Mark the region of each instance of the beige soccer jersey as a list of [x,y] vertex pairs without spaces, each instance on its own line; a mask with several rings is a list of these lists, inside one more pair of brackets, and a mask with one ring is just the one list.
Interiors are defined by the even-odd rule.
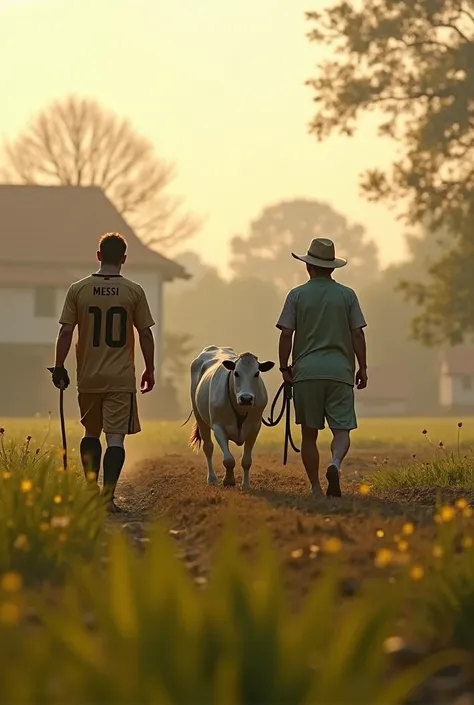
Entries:
[[140,285],[119,275],[104,275],[96,273],[71,285],[67,293],[59,323],[78,326],[78,341],[76,347],[78,392],[136,392],[136,383],[134,357],[134,327],[139,330],[151,327],[154,323],[144,291]]

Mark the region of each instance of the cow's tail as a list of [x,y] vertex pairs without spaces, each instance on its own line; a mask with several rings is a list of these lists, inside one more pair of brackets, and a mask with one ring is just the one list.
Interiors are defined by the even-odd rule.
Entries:
[[189,444],[192,449],[196,450],[200,449],[202,440],[198,424],[196,421],[193,425],[191,435],[189,440]]

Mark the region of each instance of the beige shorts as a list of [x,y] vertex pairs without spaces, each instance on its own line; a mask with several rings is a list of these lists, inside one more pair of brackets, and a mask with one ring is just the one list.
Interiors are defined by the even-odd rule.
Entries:
[[132,435],[141,431],[136,400],[136,393],[124,392],[107,392],[105,393],[78,393],[78,399],[81,416],[81,422],[86,429],[95,436],[99,436],[102,431],[109,434]]

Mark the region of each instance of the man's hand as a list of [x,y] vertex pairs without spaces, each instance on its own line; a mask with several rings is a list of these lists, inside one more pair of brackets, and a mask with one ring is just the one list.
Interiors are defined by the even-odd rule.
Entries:
[[66,369],[63,365],[62,367],[52,367],[47,369],[52,373],[52,381],[55,387],[59,389],[65,389],[70,385],[70,380]]
[[284,382],[291,385],[293,382],[292,372],[291,368],[287,368],[289,369],[282,371],[282,375]]
[[145,393],[149,392],[154,388],[155,382],[154,371],[145,369],[142,375],[141,380],[140,389],[141,393]]
[[365,368],[359,368],[359,369],[356,374],[356,385],[358,390],[365,389],[367,386],[368,378],[367,373],[367,369]]

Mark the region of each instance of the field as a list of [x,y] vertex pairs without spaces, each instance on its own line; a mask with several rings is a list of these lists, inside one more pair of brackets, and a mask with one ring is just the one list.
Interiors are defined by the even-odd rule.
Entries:
[[[159,550],[177,557],[198,591],[217,582],[212,572],[225,570],[218,580],[219,590],[232,595],[236,588],[226,587],[234,549],[226,548],[235,543],[237,574],[249,560],[256,573],[267,558],[261,558],[262,530],[269,535],[272,549],[281,568],[284,601],[290,614],[299,614],[315,589],[320,591],[313,630],[324,632],[325,595],[322,583],[331,573],[331,565],[337,560],[336,602],[343,600],[333,619],[370,589],[376,590],[378,607],[371,599],[367,621],[376,632],[364,635],[362,625],[353,626],[352,645],[345,645],[350,663],[341,662],[332,677],[332,697],[325,689],[300,698],[293,694],[275,701],[242,694],[247,685],[236,686],[237,673],[215,676],[230,679],[226,697],[235,685],[234,702],[340,703],[353,702],[380,704],[387,702],[453,702],[472,688],[461,667],[474,654],[474,636],[462,626],[474,618],[474,569],[471,549],[473,531],[470,506],[474,498],[474,474],[470,446],[474,441],[474,418],[463,419],[461,429],[456,419],[362,419],[344,468],[342,500],[311,499],[299,456],[290,451],[288,466],[282,466],[282,428],[262,430],[251,471],[251,490],[207,486],[204,455],[192,453],[186,443],[191,429],[175,423],[143,422],[144,432],[127,440],[127,464],[119,484],[118,499],[125,512],[105,521],[107,540],[100,539],[99,556],[80,547],[80,542],[94,544],[93,532],[85,539],[86,521],[76,523],[76,541],[68,550],[80,561],[109,566],[112,592],[119,591],[115,611],[132,601],[126,568],[115,568],[114,550],[129,567],[133,558],[124,559],[126,548],[112,545],[110,556],[101,554],[117,534],[128,537],[139,553],[160,541],[150,528],[158,521],[171,537]],[[423,671],[410,672],[414,687],[400,686],[399,696],[379,695],[387,672],[370,651],[370,641],[379,638],[385,628],[388,636],[402,635],[404,645],[393,658],[417,650],[440,660]],[[43,472],[62,474],[57,420],[33,419],[0,420],[4,430],[4,468],[9,439],[13,439],[17,464],[21,466],[21,444],[28,435],[30,457],[40,448],[55,468]],[[116,689],[98,700],[100,689],[94,680],[75,702],[138,702],[138,691],[129,683],[129,699],[120,699]],[[69,562],[67,550],[58,559],[34,563],[48,584],[69,579],[61,561]],[[77,421],[67,422],[71,466],[76,467],[81,427]],[[158,700],[148,693],[141,702],[222,702],[215,693],[192,701],[186,695],[165,697],[163,692]],[[361,658],[361,652],[374,673],[369,685],[359,685],[351,658]],[[428,673],[450,664],[454,669],[438,692],[426,686]],[[17,561],[14,549],[4,561],[6,567],[34,584],[31,566]],[[57,644],[73,653],[74,673],[82,638],[75,624],[77,644],[65,633]],[[277,586],[269,582],[272,568],[260,580],[271,603]],[[407,662],[396,663],[395,673],[422,667],[405,655]],[[328,435],[322,434],[322,469],[328,461]],[[459,595],[447,579],[458,564]],[[245,605],[243,593],[235,617],[237,634]],[[215,469],[222,478],[220,450],[215,448]],[[393,621],[378,633],[377,621],[391,617]],[[258,623],[253,624],[252,640],[263,638]],[[347,690],[333,690],[340,674]],[[28,477],[35,484],[34,469],[24,462]],[[385,593],[393,589],[392,601],[384,606]],[[57,502],[54,488],[44,504]],[[71,504],[76,491],[80,500],[81,489],[68,490]],[[78,506],[77,516],[85,516],[85,504]],[[7,541],[0,536],[0,559]],[[156,583],[150,588],[158,597],[160,591]],[[133,633],[135,640],[144,638],[141,633]],[[13,693],[11,702],[22,702]],[[446,655],[444,649],[459,649]],[[59,527],[64,517],[55,518]],[[426,613],[417,612],[421,603]]]

